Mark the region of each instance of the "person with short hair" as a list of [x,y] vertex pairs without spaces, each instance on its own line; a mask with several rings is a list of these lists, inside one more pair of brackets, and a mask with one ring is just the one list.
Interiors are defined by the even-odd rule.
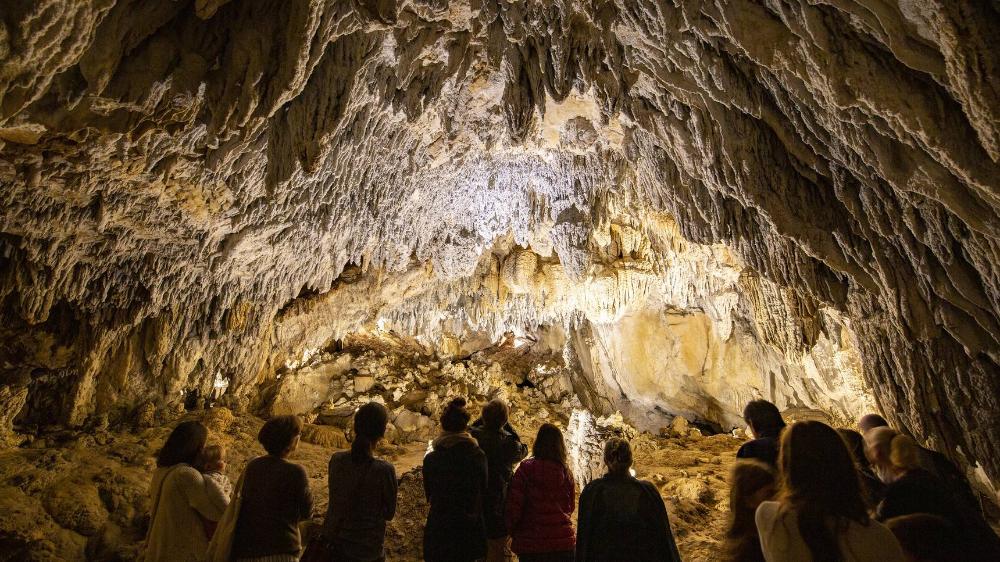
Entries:
[[889,427],[889,425],[885,418],[878,414],[872,413],[863,416],[859,419],[858,424],[859,432],[863,435],[872,429],[880,427]]
[[487,562],[505,562],[513,559],[510,547],[510,536],[504,521],[504,507],[515,464],[522,460],[527,454],[527,449],[514,429],[508,422],[509,414],[509,407],[503,400],[493,399],[484,406],[481,417],[473,423],[470,432],[486,455],[488,467],[488,490],[484,503],[484,517],[488,543]]
[[532,450],[532,457],[521,463],[514,475],[506,508],[506,521],[513,540],[513,551],[517,554],[519,562],[574,562],[575,534],[571,518],[575,505],[575,480],[568,464],[568,457],[562,432],[554,424],[546,423],[539,428]]
[[157,468],[150,482],[151,511],[145,559],[151,562],[201,561],[206,558],[208,539],[205,533],[203,521],[219,521],[228,503],[228,499],[219,488],[210,484],[196,467],[199,456],[204,448],[208,433],[207,429],[200,421],[185,421],[175,427],[157,454]]
[[633,562],[681,562],[671,529],[668,515],[662,498],[654,484],[631,476],[632,452],[628,441],[618,438],[610,438],[604,446],[604,461],[609,471],[602,477],[587,484],[580,497],[576,551],[576,562],[613,562],[627,560]]
[[891,532],[869,516],[862,494],[854,462],[844,442],[835,430],[818,421],[804,421],[793,424],[784,431],[781,438],[779,463],[781,483],[777,501],[763,501],[756,510],[755,519],[764,556],[768,562],[818,562],[831,561],[854,562],[900,562],[904,560],[901,548]]
[[778,444],[781,433],[785,427],[785,423],[778,409],[773,403],[762,399],[749,402],[744,408],[743,417],[755,439],[741,445],[736,456],[741,459],[757,459],[773,466],[776,465],[778,454]]
[[287,460],[298,446],[303,424],[297,416],[276,416],[264,424],[257,435],[267,454],[249,461],[243,475],[242,490],[242,503],[235,530],[231,556],[236,560],[253,561],[264,557],[269,562],[296,562],[302,549],[298,523],[311,517],[313,501],[307,474],[303,467]]
[[329,502],[323,531],[335,559],[341,562],[380,562],[385,560],[384,545],[386,522],[393,519],[396,511],[398,486],[394,466],[388,462],[374,457],[374,449],[385,435],[388,422],[388,411],[381,403],[369,402],[359,408],[354,417],[354,439],[350,450],[334,453],[329,462]]
[[764,562],[755,520],[756,509],[764,501],[771,500],[776,492],[777,479],[774,468],[760,460],[737,460],[732,469],[730,475],[729,521],[723,544],[724,560],[731,562]]
[[486,533],[483,512],[488,483],[488,468],[486,456],[467,429],[471,417],[466,408],[466,399],[457,396],[447,403],[440,416],[442,434],[431,442],[431,451],[425,456],[423,466],[423,484],[430,507],[424,532],[423,555],[426,562],[471,562],[483,558],[487,552]]

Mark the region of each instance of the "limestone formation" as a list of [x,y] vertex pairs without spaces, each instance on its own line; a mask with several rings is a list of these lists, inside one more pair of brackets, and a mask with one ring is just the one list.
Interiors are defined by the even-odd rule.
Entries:
[[[597,415],[622,410],[635,425],[664,425],[677,414],[730,430],[745,399],[762,396],[788,407],[820,409],[839,421],[876,407],[903,429],[996,482],[1000,476],[1000,254],[1000,25],[996,2],[882,2],[579,0],[179,1],[175,2],[15,0],[0,7],[0,442],[52,425],[91,428],[122,422],[149,424],[149,403],[161,414],[216,402],[237,409],[314,410],[323,396],[385,384],[374,375],[351,388],[330,386],[342,373],[299,369],[349,334],[378,329],[417,337],[444,355],[476,353],[474,342],[526,338],[558,352],[572,394]],[[277,377],[310,379],[294,388]]]

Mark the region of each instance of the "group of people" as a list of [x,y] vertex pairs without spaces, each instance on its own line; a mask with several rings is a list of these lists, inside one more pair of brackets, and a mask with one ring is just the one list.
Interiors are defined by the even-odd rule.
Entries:
[[761,399],[747,404],[743,415],[754,438],[739,449],[730,480],[730,519],[725,541],[725,557],[732,562],[852,561],[973,562],[1000,562],[1000,540],[986,522],[980,506],[965,477],[943,454],[918,446],[913,439],[892,429],[883,417],[873,413],[859,419],[858,429],[836,429],[817,421],[802,421],[787,427],[775,405]]
[[[776,406],[761,400],[748,403],[743,415],[755,438],[740,447],[731,477],[730,520],[725,539],[725,559],[735,562],[920,561],[1000,561],[1000,541],[986,523],[965,478],[943,455],[921,447],[874,414],[861,418],[858,431],[834,428],[812,420],[786,426]],[[441,435],[432,441],[423,465],[423,484],[430,507],[423,537],[423,558],[429,562],[509,561],[516,557],[523,562],[680,561],[664,502],[654,484],[633,477],[629,442],[612,437],[603,447],[607,474],[587,484],[579,495],[577,526],[573,525],[577,491],[561,429],[547,422],[540,427],[528,458],[528,449],[508,421],[509,407],[501,400],[489,401],[473,424],[464,398],[453,398],[440,413]],[[287,460],[297,447],[303,423],[295,416],[278,416],[266,422],[257,437],[268,454],[250,461],[234,488],[222,474],[225,452],[217,446],[206,446],[207,429],[197,420],[179,423],[160,450],[150,489],[152,504],[146,555],[148,561],[205,561],[216,524],[230,507],[235,521],[227,558],[244,562],[338,561],[369,562],[385,560],[385,529],[397,510],[397,481],[394,466],[373,454],[388,425],[388,411],[375,401],[357,409],[351,450],[333,454],[329,462],[329,503],[322,529],[303,546],[298,525],[311,517],[313,502],[305,469]]]
[[[509,407],[502,400],[489,401],[474,424],[463,397],[451,399],[440,414],[441,435],[433,440],[423,463],[423,484],[430,507],[423,537],[423,559],[429,562],[509,561],[516,555],[522,562],[605,561],[680,561],[664,503],[656,487],[631,475],[632,451],[628,441],[610,438],[603,451],[608,474],[587,484],[579,497],[578,523],[575,529],[571,517],[577,506],[576,484],[561,430],[548,422],[539,428],[528,459],[528,449],[508,421]],[[298,444],[303,422],[296,416],[276,416],[265,423],[257,436],[267,454],[250,461],[234,487],[222,474],[225,453],[218,445],[206,445],[208,430],[197,420],[179,423],[160,450],[150,488],[152,505],[146,551],[146,561],[206,561],[216,524],[239,498],[229,559],[245,562],[293,562],[301,559],[346,562],[385,561],[384,544],[386,525],[396,514],[397,482],[393,465],[373,455],[388,426],[388,411],[375,401],[359,408],[354,417],[354,439],[350,450],[333,454],[329,462],[329,502],[323,527],[303,546],[298,525],[311,517],[313,502],[306,470],[288,460]]]

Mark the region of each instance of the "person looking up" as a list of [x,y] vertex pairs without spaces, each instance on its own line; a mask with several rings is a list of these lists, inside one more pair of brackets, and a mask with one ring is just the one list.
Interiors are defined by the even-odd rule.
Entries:
[[871,465],[874,473],[880,481],[887,485],[894,479],[893,466],[890,458],[891,452],[891,442],[898,432],[886,426],[880,426],[869,429],[864,435],[865,447],[865,454]]
[[[198,457],[197,468],[203,475],[207,485],[215,486],[218,490],[228,501],[232,495],[233,487],[231,481],[224,473],[226,464],[225,459],[226,450],[222,445],[215,444],[204,447]],[[202,518],[203,527],[206,535],[210,540],[213,535],[219,522]]]
[[764,557],[762,552],[755,522],[755,513],[758,506],[764,501],[772,499],[776,491],[777,479],[775,472],[770,465],[756,460],[742,460],[735,463],[730,475],[729,522],[724,541],[724,560],[731,562],[764,562]]
[[793,424],[783,432],[780,445],[780,488],[777,501],[763,501],[757,509],[755,519],[765,560],[770,562],[900,562],[904,560],[900,546],[889,530],[869,517],[862,494],[854,462],[839,434],[827,425],[816,421],[804,421]]
[[296,416],[276,416],[264,424],[257,435],[267,454],[250,461],[244,471],[241,491],[242,503],[236,524],[232,548],[232,558],[238,561],[268,557],[268,562],[295,562],[302,548],[298,523],[310,518],[313,502],[306,472],[303,467],[286,460],[298,447],[303,422]]
[[506,521],[513,538],[513,551],[517,554],[519,562],[570,562],[574,561],[575,536],[571,516],[575,506],[575,481],[568,465],[566,448],[562,433],[555,425],[546,423],[539,428],[532,450],[532,457],[520,464],[513,478],[506,506]]
[[741,459],[757,459],[775,467],[778,454],[779,437],[786,424],[774,403],[764,400],[755,400],[748,403],[744,410],[743,416],[754,438],[740,447],[736,456]]
[[674,539],[665,505],[656,487],[650,482],[637,479],[631,475],[632,453],[628,442],[619,438],[610,438],[604,447],[604,460],[608,470],[606,475],[587,484],[580,496],[576,553],[576,562],[615,562],[627,560],[631,562],[679,562],[680,558]]
[[909,436],[896,434],[891,440],[888,473],[892,474],[892,481],[886,488],[884,498],[877,508],[876,517],[881,520],[918,513],[932,514],[940,517],[954,526],[959,547],[969,561],[991,561],[1000,560],[1000,538],[994,533],[978,511],[969,507],[959,498],[955,497],[939,478],[923,468],[920,463],[920,448]]
[[208,546],[208,539],[202,521],[218,522],[228,504],[228,499],[220,489],[208,482],[196,467],[198,458],[205,446],[208,433],[207,429],[200,421],[185,421],[175,427],[157,454],[156,462],[157,466],[150,483],[151,510],[146,552],[146,560],[151,562],[200,561],[205,559]]
[[430,506],[424,533],[423,554],[426,562],[467,562],[483,558],[487,551],[485,527],[483,513],[488,483],[487,457],[467,430],[470,418],[464,397],[456,397],[446,404],[440,417],[442,429],[441,435],[432,441],[432,450],[424,457],[423,472],[424,490]]
[[487,562],[501,562],[512,559],[509,533],[504,521],[504,507],[508,490],[513,474],[514,465],[523,459],[527,453],[527,449],[512,426],[508,423],[509,407],[505,402],[499,399],[494,399],[485,405],[480,418],[473,423],[471,433],[486,456],[488,467],[488,479],[487,494],[484,501],[484,517],[488,542]]
[[865,441],[861,434],[856,431],[842,428],[837,430],[851,454],[861,480],[862,488],[867,506],[872,510],[881,499],[885,485],[876,475],[867,456],[865,449]]
[[386,522],[393,519],[397,505],[397,481],[394,465],[374,457],[375,447],[384,437],[388,423],[388,411],[381,403],[370,402],[358,408],[353,421],[355,437],[350,450],[334,453],[329,462],[328,482],[330,499],[323,528],[326,543],[334,560],[352,562],[385,561],[384,544]]

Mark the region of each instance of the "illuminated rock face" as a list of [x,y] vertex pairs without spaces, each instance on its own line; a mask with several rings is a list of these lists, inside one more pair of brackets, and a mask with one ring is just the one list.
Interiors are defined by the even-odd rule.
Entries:
[[[152,2],[94,0],[87,2],[13,2],[0,7],[0,313],[3,431],[13,423],[70,423],[129,417],[144,402],[171,403],[227,385],[228,399],[251,403],[259,383],[336,337],[376,321],[429,338],[561,330],[567,352],[597,387],[618,376],[637,410],[652,404],[730,424],[741,400],[757,395],[846,417],[868,407],[865,387],[895,423],[1000,478],[1000,417],[998,230],[1000,139],[995,5],[931,2],[886,3],[575,1]],[[654,361],[659,348],[675,359],[665,366]],[[698,369],[696,349],[712,360]]]

